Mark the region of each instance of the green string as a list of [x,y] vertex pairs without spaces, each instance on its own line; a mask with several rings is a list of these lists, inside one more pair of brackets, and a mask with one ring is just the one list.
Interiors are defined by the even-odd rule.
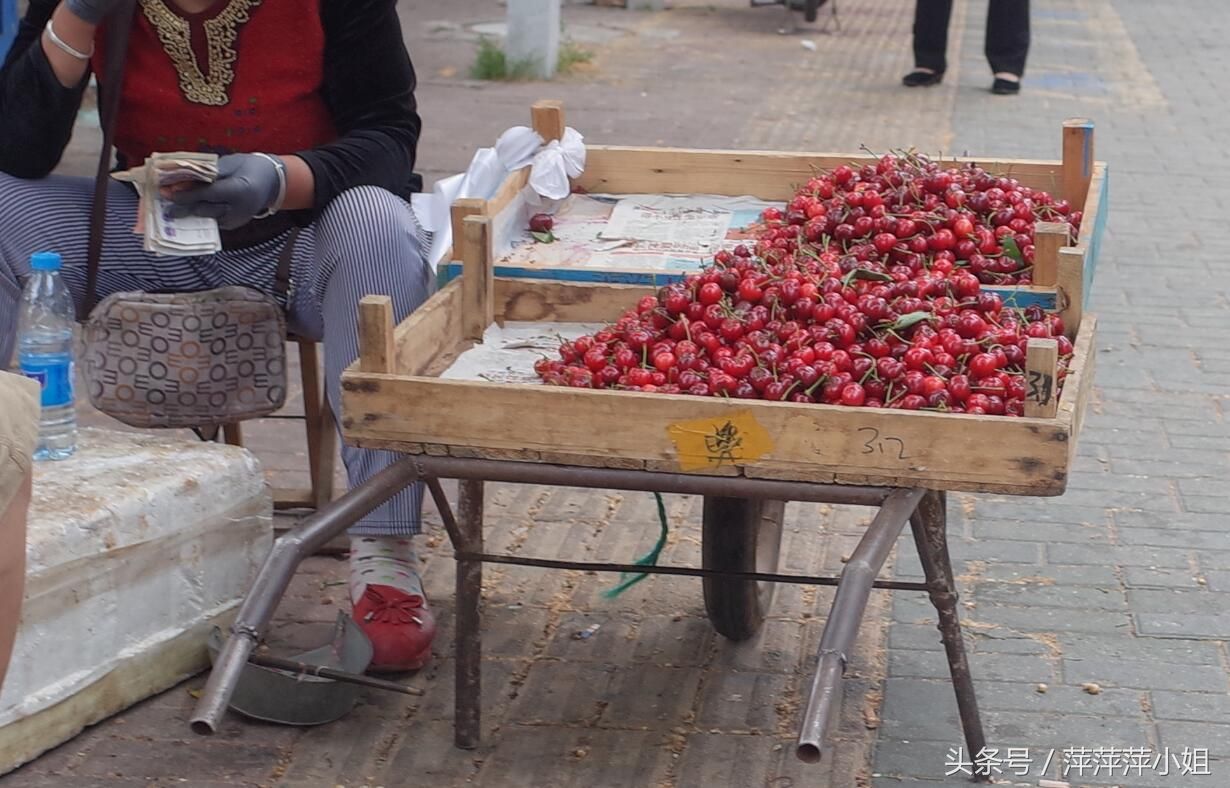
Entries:
[[[637,566],[656,566],[661,553],[665,546],[668,532],[668,522],[663,498],[660,493],[654,492],[660,524],[660,532],[657,542],[649,552],[634,562]],[[614,599],[622,593],[647,577],[648,573],[621,573],[622,580],[617,586],[602,593],[606,599]]]

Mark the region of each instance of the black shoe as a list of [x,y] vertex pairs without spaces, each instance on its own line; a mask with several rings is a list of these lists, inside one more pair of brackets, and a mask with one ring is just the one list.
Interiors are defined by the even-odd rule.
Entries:
[[930,86],[942,83],[943,72],[930,72],[917,70],[908,74],[903,78],[902,82],[904,86],[909,87]]
[[991,90],[992,94],[1003,95],[1017,95],[1020,91],[1020,82],[999,78],[995,78]]

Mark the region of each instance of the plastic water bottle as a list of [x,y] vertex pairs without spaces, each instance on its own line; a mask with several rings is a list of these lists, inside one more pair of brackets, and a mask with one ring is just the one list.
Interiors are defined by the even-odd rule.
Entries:
[[65,459],[75,452],[77,440],[77,428],[74,395],[74,340],[75,312],[71,296],[61,276],[61,259],[59,254],[43,252],[34,254],[31,259],[32,274],[27,281],[22,295],[18,331],[19,364],[23,374],[38,381],[42,385],[39,443],[35,456],[36,461]]

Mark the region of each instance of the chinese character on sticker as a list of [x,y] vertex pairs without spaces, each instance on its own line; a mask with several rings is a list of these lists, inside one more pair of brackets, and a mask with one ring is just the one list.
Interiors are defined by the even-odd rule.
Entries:
[[1063,767],[1062,773],[1065,778],[1070,775],[1083,776],[1094,769],[1095,763],[1092,750],[1087,747],[1069,747],[1064,749],[1062,753]]
[[1013,748],[1009,747],[1006,751],[1004,762],[1004,766],[1016,776],[1028,776],[1031,765],[1031,758],[1028,748]]
[[1116,769],[1121,768],[1124,762],[1124,752],[1122,747],[1098,747],[1093,749],[1094,767],[1093,776],[1103,775],[1110,776],[1114,774]]
[[719,465],[725,462],[734,463],[739,457],[735,454],[742,446],[743,440],[737,427],[728,420],[723,426],[717,428],[712,435],[706,435],[705,440],[706,447],[709,453],[709,460]]
[[951,776],[957,774],[973,775],[973,770],[974,764],[966,758],[963,747],[954,747],[949,749],[945,765],[948,770],[944,776]]
[[999,756],[999,752],[998,748],[993,748],[983,747],[976,756],[974,760],[976,766],[975,770],[975,774],[981,776],[991,776],[995,774],[1001,774],[1003,759]]
[[1151,771],[1155,774],[1161,776],[1169,776],[1170,760],[1168,747],[1164,747],[1162,752],[1154,754],[1151,766]]
[[1126,747],[1124,751],[1124,766],[1123,777],[1132,774],[1142,777],[1146,770],[1150,770],[1152,766],[1151,750],[1146,747]]
[[1184,747],[1178,755],[1171,754],[1180,775],[1192,775],[1207,776],[1211,774],[1209,760],[1208,748],[1200,748]]

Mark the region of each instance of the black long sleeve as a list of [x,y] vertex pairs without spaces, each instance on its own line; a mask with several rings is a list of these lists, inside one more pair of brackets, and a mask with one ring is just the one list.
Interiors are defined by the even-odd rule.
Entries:
[[55,75],[40,43],[42,31],[57,5],[59,0],[30,0],[29,7],[0,71],[0,171],[20,178],[41,178],[51,173],[58,164],[71,137],[75,120],[88,79],[88,73],[77,86],[64,88]]
[[377,185],[404,197],[421,190],[422,178],[413,172],[421,124],[415,99],[416,75],[403,41],[395,0],[323,0],[322,19],[326,35],[323,95],[341,137],[337,141],[299,153],[315,176],[315,208],[317,212],[342,191],[358,185]]
[[[421,123],[414,95],[416,76],[402,37],[395,0],[320,0],[325,37],[323,97],[340,137],[336,141],[299,153],[316,178],[313,211],[297,212],[299,221],[309,220],[343,190],[362,185],[379,186],[407,198],[421,188],[421,177],[413,172]],[[59,84],[39,43],[42,30],[59,0],[32,0],[0,75],[0,171],[23,178],[45,177],[57,166],[68,144],[86,83],[68,89]]]

